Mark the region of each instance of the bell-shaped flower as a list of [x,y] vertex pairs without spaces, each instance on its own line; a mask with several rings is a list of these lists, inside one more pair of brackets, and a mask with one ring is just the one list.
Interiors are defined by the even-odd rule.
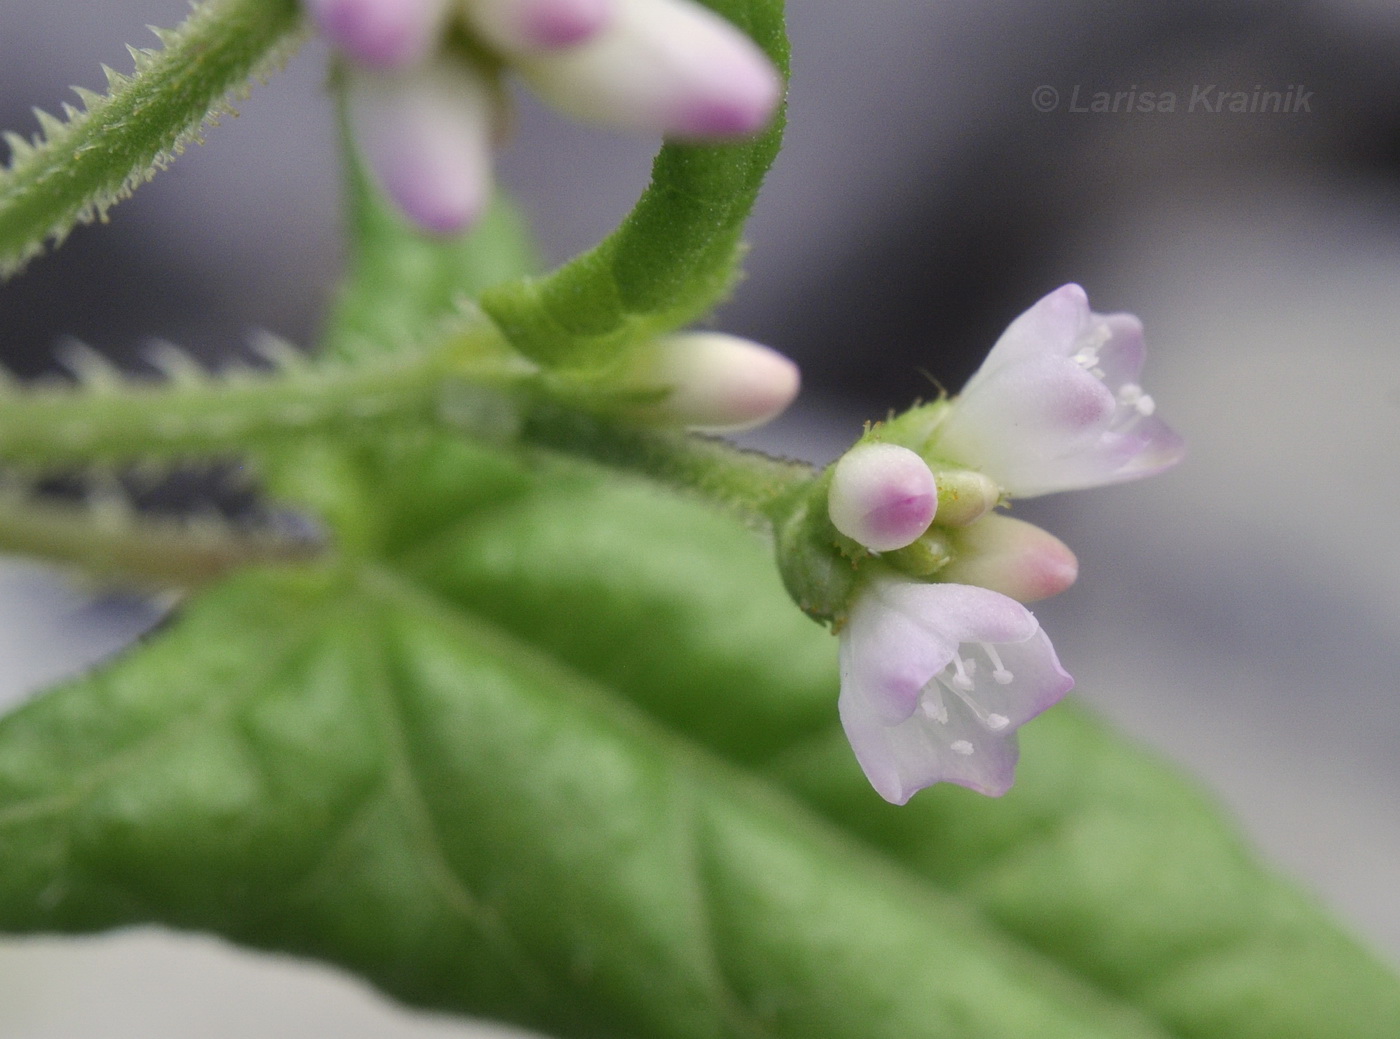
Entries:
[[1138,382],[1145,357],[1141,322],[1130,314],[1093,314],[1082,287],[1072,284],[1053,291],[1012,322],[959,396],[949,406],[925,454],[987,473],[1011,496],[1028,496],[1109,484],[1152,475],[1177,463],[1185,452],[1182,439],[1155,414],[1155,403]]
[[616,0],[616,16],[605,29],[577,46],[550,52],[521,53],[513,63],[535,91],[556,108],[580,120],[623,129],[660,133],[695,140],[748,135],[761,129],[771,117],[782,95],[782,79],[760,49],[726,20],[693,0]]
[[892,577],[876,577],[857,594],[840,635],[840,719],[859,763],[877,792],[891,803],[903,804],[917,791],[938,782],[950,782],[997,797],[1012,785],[1018,750],[1014,730],[1061,699],[1073,684],[1033,615],[1022,605],[995,591],[966,585],[918,583]]

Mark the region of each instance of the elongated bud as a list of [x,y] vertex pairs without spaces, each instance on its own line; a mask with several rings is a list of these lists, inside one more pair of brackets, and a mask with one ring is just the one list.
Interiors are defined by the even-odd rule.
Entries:
[[516,65],[535,90],[553,105],[576,118],[612,126],[693,139],[725,138],[758,132],[771,120],[782,94],[782,78],[763,52],[740,30],[710,10],[690,0],[616,0],[616,15],[606,29],[581,45],[547,55],[520,55]]
[[645,409],[643,419],[710,432],[736,431],[762,424],[784,411],[797,394],[801,378],[796,364],[771,348],[728,334],[704,332],[675,334],[659,341],[637,380],[640,385],[669,389],[665,398]]
[[968,525],[984,515],[997,505],[1001,497],[1001,490],[991,478],[981,473],[969,470],[940,470],[937,475],[938,489],[938,515],[940,524],[951,527]]
[[857,445],[838,461],[833,472],[828,498],[830,520],[839,532],[874,551],[883,552],[902,548],[910,544],[926,531],[933,519],[937,506],[937,489],[933,473],[917,453],[897,445],[882,442]]
[[609,26],[615,13],[615,0],[470,0],[463,11],[471,24],[488,43],[511,54],[554,50],[581,44]]
[[491,187],[492,129],[497,101],[491,84],[474,67],[463,61],[440,57],[404,73],[376,73],[351,67],[347,77],[348,99],[354,136],[363,158],[383,191],[408,218],[429,232],[448,234],[463,231],[479,217],[488,202]]
[[1069,588],[1077,578],[1078,562],[1072,551],[1056,537],[1035,525],[1003,515],[990,515],[954,533],[954,560],[939,572],[939,580],[988,588],[1025,603],[1053,596]]
[[382,70],[407,67],[423,59],[430,51],[444,26],[449,12],[450,0],[305,0],[308,13],[326,38],[354,61]]

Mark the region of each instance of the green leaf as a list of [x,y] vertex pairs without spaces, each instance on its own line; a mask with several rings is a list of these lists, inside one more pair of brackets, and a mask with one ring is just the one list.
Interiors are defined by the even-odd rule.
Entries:
[[136,70],[130,77],[104,67],[111,90],[106,96],[78,90],[83,110],[64,105],[65,120],[42,114],[40,136],[30,142],[15,134],[5,135],[11,151],[9,168],[0,170],[0,276],[11,274],[41,250],[46,239],[62,240],[77,222],[92,221],[172,161],[205,123],[227,110],[225,96],[285,56],[299,19],[296,0],[211,0],[197,8],[176,31],[157,30],[163,50],[132,49]]
[[246,574],[194,605],[154,646],[13,715],[0,728],[0,920],[7,928],[81,930],[147,920],[218,931],[245,943],[333,959],[419,1005],[489,1014],[570,1036],[918,1038],[955,1035],[1149,1039],[1163,1033],[1011,942],[951,900],[814,818],[780,792],[662,730],[611,691],[386,569],[352,574]]
[[[763,547],[742,543],[704,512],[626,488],[585,488],[557,479],[535,494],[516,498],[458,533],[422,546],[403,563],[446,598],[467,605],[627,695],[656,718],[735,762],[770,775],[827,817],[943,890],[952,891],[1033,949],[1161,1021],[1172,1034],[1215,1039],[1400,1035],[1400,984],[1376,959],[1343,934],[1309,898],[1261,867],[1211,801],[1174,771],[1115,736],[1077,706],[1064,704],[1026,729],[1018,785],[999,801],[946,785],[927,791],[900,809],[886,804],[868,787],[836,722],[833,640],[782,601]],[[670,543],[663,551],[649,546],[655,537]]]
[[[666,143],[654,162],[650,187],[619,228],[595,248],[541,278],[520,280],[491,289],[482,297],[483,306],[519,351],[546,366],[579,369],[601,368],[631,344],[696,320],[722,299],[737,276],[741,232],[765,174],[779,150],[783,126],[782,114],[767,131],[747,142],[703,147]],[[748,32],[784,73],[789,59],[781,0],[710,0],[709,5]]]
[[1400,1025],[1400,987],[1296,893],[1261,871],[1195,790],[1073,709],[1060,708],[1030,728],[1019,787],[1001,802],[937,789],[896,810],[870,792],[836,730],[834,641],[787,604],[764,547],[706,509],[572,465],[512,466],[478,448],[419,443],[420,470],[388,471],[375,489],[383,522],[373,560],[324,571],[249,573],[200,598],[148,646],[0,721],[0,928],[83,931],[147,921],[215,931],[247,944],[330,959],[417,1005],[487,1014],[568,1036],[950,1039],[1393,1036]]

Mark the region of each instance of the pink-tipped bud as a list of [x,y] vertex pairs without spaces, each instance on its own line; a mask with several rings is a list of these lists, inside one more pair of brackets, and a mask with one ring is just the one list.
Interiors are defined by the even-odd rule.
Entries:
[[938,575],[941,581],[985,587],[1026,603],[1056,595],[1070,587],[1078,576],[1078,562],[1072,551],[1056,537],[1031,523],[996,514],[987,516],[957,531],[954,543],[955,557]]
[[829,517],[839,532],[876,552],[894,551],[911,544],[928,529],[937,509],[937,489],[934,475],[920,456],[912,450],[894,444],[872,443],[855,446],[838,461],[833,472],[828,498]]
[[358,148],[380,188],[409,219],[427,231],[443,235],[465,231],[485,210],[491,187],[492,129],[497,101],[491,84],[471,64],[442,57],[404,73],[377,73],[351,68],[347,83],[351,123]]
[[646,409],[645,418],[707,432],[728,432],[750,428],[771,420],[787,408],[797,394],[800,384],[799,370],[791,360],[768,347],[728,334],[703,332],[674,334],[658,342],[636,381],[643,386],[669,389],[664,399]]
[[689,139],[727,138],[755,133],[769,123],[782,96],[783,83],[775,67],[749,37],[723,18],[692,0],[616,0],[616,15],[604,30],[585,43],[561,52],[520,56],[515,64],[537,92],[554,106],[577,118],[620,128],[654,132]]
[[326,38],[353,60],[367,66],[384,70],[407,67],[420,61],[429,53],[442,31],[449,13],[450,0],[305,0],[308,13]]
[[557,50],[581,44],[597,35],[612,21],[616,0],[471,0],[464,12],[471,25],[488,43],[510,54]]

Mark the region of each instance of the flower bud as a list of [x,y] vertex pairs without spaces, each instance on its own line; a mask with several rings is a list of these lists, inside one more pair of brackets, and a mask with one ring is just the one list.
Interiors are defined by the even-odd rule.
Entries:
[[997,505],[1001,497],[1001,489],[991,478],[979,472],[968,470],[940,470],[937,475],[938,493],[938,505],[937,514],[941,525],[952,527],[965,526],[980,518]]
[[465,6],[465,14],[472,26],[490,44],[508,53],[554,50],[583,43],[607,27],[615,14],[615,0],[473,0]]
[[979,586],[1001,593],[1024,604],[1058,594],[1072,585],[1077,578],[1078,562],[1072,551],[1056,537],[1035,525],[1003,515],[991,515],[954,532],[955,557],[938,575],[940,581]]
[[450,234],[464,230],[481,215],[489,198],[491,182],[491,146],[496,97],[484,75],[464,61],[439,57],[406,73],[378,73],[352,68],[347,78],[350,119],[356,143],[370,171],[385,194],[415,223],[433,233]]
[[833,471],[828,498],[829,517],[839,532],[878,553],[908,546],[927,530],[937,509],[937,490],[934,475],[920,456],[907,448],[887,443],[859,444],[841,458]]
[[710,432],[733,431],[749,428],[771,420],[787,408],[798,392],[801,377],[795,363],[771,348],[731,335],[705,332],[675,334],[659,341],[637,380],[641,385],[665,387],[670,391],[662,400],[646,409],[646,419]]
[[432,48],[446,21],[450,0],[305,0],[308,13],[326,38],[354,61],[379,69],[403,68],[422,60]]
[[728,21],[692,0],[614,0],[617,12],[607,28],[578,46],[545,54],[521,54],[515,64],[534,89],[554,106],[574,117],[611,126],[694,139],[721,138],[755,133],[769,122],[781,98],[783,83],[776,69],[754,42]]

